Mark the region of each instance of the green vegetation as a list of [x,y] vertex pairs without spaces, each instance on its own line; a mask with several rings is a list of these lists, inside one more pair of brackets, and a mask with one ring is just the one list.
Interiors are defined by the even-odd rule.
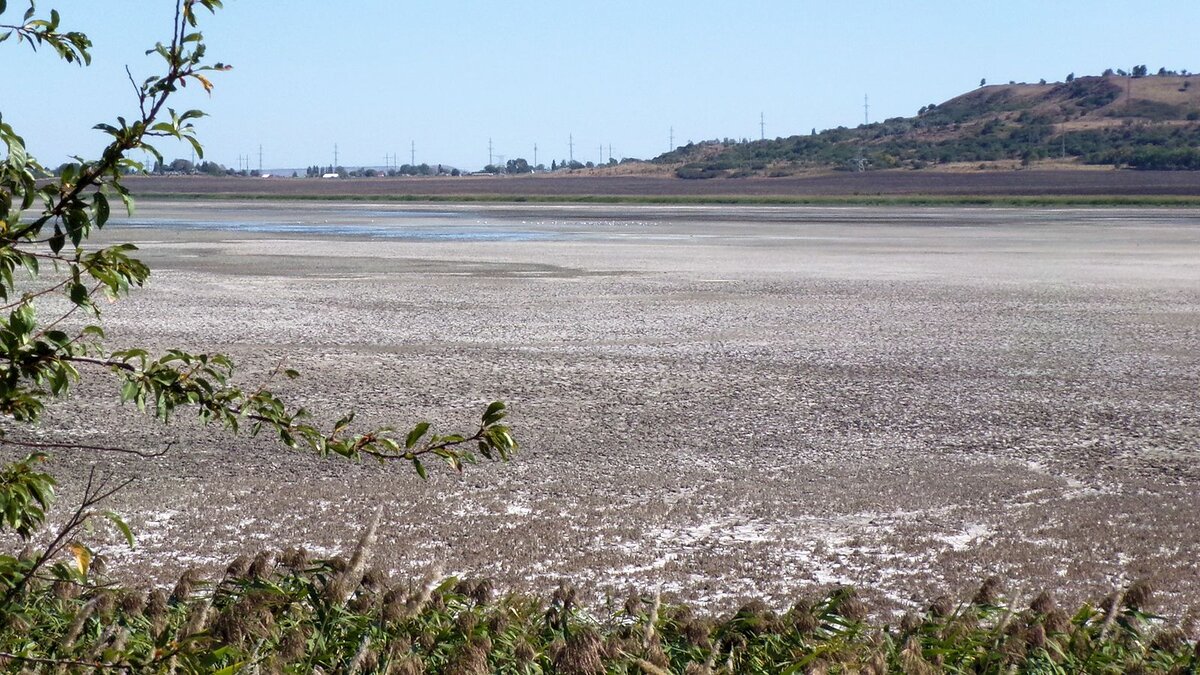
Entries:
[[[353,431],[353,412],[322,429],[303,408],[290,408],[267,387],[274,377],[298,378],[298,373],[281,367],[247,389],[237,383],[235,364],[224,355],[170,350],[157,357],[140,348],[111,350],[98,323],[105,301],[116,301],[147,281],[151,270],[135,258],[135,247],[128,244],[99,247],[89,245],[89,236],[107,225],[114,196],[131,209],[132,201],[120,177],[145,168],[126,156],[140,149],[163,161],[150,139],[167,138],[188,142],[203,157],[191,123],[204,115],[195,109],[180,113],[165,105],[189,82],[211,91],[210,73],[228,69],[224,64],[206,64],[203,37],[196,29],[198,9],[218,10],[221,0],[180,0],[170,41],[152,49],[163,59],[163,74],[143,79],[136,91],[136,115],[95,127],[111,138],[98,160],[64,164],[56,181],[38,180],[48,173],[26,150],[25,142],[12,127],[0,121],[0,139],[7,151],[0,168],[0,303],[7,316],[0,325],[0,444],[29,454],[0,468],[0,535],[31,551],[18,556],[0,555],[0,631],[50,618],[52,610],[37,603],[38,588],[57,584],[85,594],[102,591],[95,558],[83,539],[94,520],[108,520],[133,544],[133,534],[119,516],[98,507],[129,482],[92,474],[78,508],[56,531],[43,532],[55,494],[53,477],[39,469],[47,450],[148,454],[120,446],[122,439],[113,439],[111,447],[81,444],[69,438],[41,438],[33,427],[48,406],[68,394],[84,368],[108,375],[120,400],[165,423],[176,413],[191,410],[204,422],[235,432],[272,433],[286,446],[326,455],[408,462],[424,477],[426,461],[442,460],[457,470],[478,457],[505,460],[517,447],[503,421],[506,411],[500,401],[487,406],[474,433],[436,435],[424,421],[401,434],[390,428]],[[91,43],[83,33],[62,31],[57,10],[40,19],[32,5],[17,24],[0,24],[0,42],[11,38],[35,48],[48,47],[69,63],[88,64]],[[17,651],[48,649],[52,646],[35,642]],[[41,317],[37,309],[48,304],[59,309]],[[9,8],[0,0],[0,17]],[[46,302],[56,294],[63,302]]]
[[1053,84],[985,86],[946,102],[922,107],[915,117],[899,117],[850,129],[842,127],[812,134],[751,142],[709,141],[683,146],[652,160],[657,163],[677,165],[676,176],[695,179],[757,175],[778,176],[809,168],[861,169],[922,168],[941,164],[1016,161],[1026,164],[1049,158],[1070,159],[1087,164],[1107,164],[1140,169],[1195,169],[1200,167],[1200,98],[1191,94],[1191,77],[1162,69],[1158,76],[1136,75],[1130,77],[1164,86],[1149,88],[1140,85],[1132,97],[1126,96],[1127,78],[1069,76],[1068,82]]
[[940,598],[924,612],[909,614],[892,624],[871,621],[853,589],[841,588],[825,597],[798,601],[782,614],[754,601],[719,619],[653,597],[635,596],[598,616],[579,609],[576,589],[564,583],[547,601],[530,595],[498,595],[492,582],[429,578],[419,583],[397,583],[367,565],[375,527],[370,528],[350,558],[312,562],[301,549],[237,559],[211,587],[192,572],[184,573],[171,593],[78,586],[64,580],[40,583],[26,592],[0,631],[0,665],[6,668],[58,666],[79,673],[95,668],[144,672],[207,673],[528,673],[724,673],[893,672],[1062,673],[1197,672],[1200,655],[1185,635],[1146,610],[1150,589],[1140,585],[1069,613],[1057,607],[1049,593],[1038,594],[1026,607],[1004,601],[998,581],[990,578],[969,603]]
[[[88,524],[109,521],[132,545],[134,533],[102,502],[128,483],[93,473],[77,506],[56,530],[46,527],[56,481],[41,469],[45,450],[140,453],[135,449],[78,445],[69,439],[38,439],[29,428],[89,368],[111,377],[118,397],[160,421],[186,410],[230,432],[273,433],[286,446],[327,455],[410,462],[423,477],[425,460],[441,460],[457,470],[477,458],[504,460],[516,449],[500,402],[487,406],[474,433],[438,435],[422,422],[401,434],[387,428],[353,432],[352,412],[322,430],[303,409],[291,409],[264,384],[242,389],[227,356],[173,350],[156,357],[142,349],[109,350],[100,327],[101,299],[116,300],[145,283],[150,273],[130,245],[89,247],[89,236],[109,222],[111,196],[132,205],[121,176],[144,168],[125,155],[141,149],[163,160],[147,139],[167,137],[189,142],[203,155],[192,126],[200,111],[176,112],[165,105],[188,80],[210,90],[207,72],[225,70],[223,64],[206,65],[196,9],[218,10],[220,0],[181,0],[171,40],[154,48],[164,61],[164,74],[146,79],[137,91],[138,116],[98,127],[112,139],[98,160],[64,164],[55,181],[38,181],[45,173],[14,129],[0,122],[6,155],[0,166],[0,299],[8,319],[0,324],[0,443],[31,453],[0,468],[0,537],[25,549],[0,558],[0,668],[14,672],[315,673],[625,673],[934,672],[941,669],[981,672],[1195,672],[1200,658],[1184,633],[1146,611],[1149,590],[1139,586],[1067,615],[1042,593],[1025,609],[1004,603],[997,583],[989,580],[970,603],[939,602],[892,625],[869,622],[864,605],[851,588],[797,604],[781,615],[753,601],[725,618],[711,618],[656,598],[633,597],[620,608],[592,615],[580,608],[575,590],[565,584],[547,601],[524,595],[502,595],[487,581],[436,580],[400,585],[370,565],[378,516],[348,559],[313,560],[300,549],[236,559],[214,585],[186,572],[172,591],[121,588],[85,543]],[[1,35],[53,50],[69,62],[87,63],[90,43],[82,33],[60,31],[57,11],[40,20],[32,8],[18,24],[0,26]],[[42,319],[36,309],[51,295],[61,295],[66,307]],[[283,368],[264,379],[300,375]]]

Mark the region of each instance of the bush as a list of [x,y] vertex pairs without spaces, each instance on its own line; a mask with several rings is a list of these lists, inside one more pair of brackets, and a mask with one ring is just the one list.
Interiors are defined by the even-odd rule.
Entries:
[[[504,423],[505,407],[499,401],[488,406],[474,433],[435,435],[424,421],[402,435],[388,428],[354,431],[352,412],[324,430],[312,423],[306,410],[289,407],[265,385],[244,391],[235,381],[235,364],[225,355],[170,350],[157,357],[142,349],[108,349],[99,321],[105,300],[114,301],[145,283],[151,271],[135,257],[133,245],[93,246],[88,238],[107,224],[113,198],[132,210],[132,201],[120,177],[145,168],[125,155],[141,150],[163,161],[148,139],[158,135],[191,143],[199,157],[204,156],[192,123],[204,115],[195,109],[180,113],[166,106],[188,82],[211,91],[210,74],[228,69],[222,64],[205,64],[203,35],[196,31],[198,9],[218,10],[220,0],[180,0],[171,38],[153,50],[163,58],[163,74],[142,80],[136,92],[135,115],[96,127],[112,138],[97,160],[64,164],[57,180],[38,181],[45,172],[13,128],[0,122],[0,140],[8,149],[0,168],[0,296],[9,315],[0,324],[0,444],[35,451],[0,470],[0,530],[26,543],[43,529],[54,495],[54,478],[40,470],[44,449],[141,452],[121,447],[122,438],[112,438],[111,447],[82,445],[70,438],[42,439],[30,429],[48,406],[67,394],[85,368],[112,378],[115,397],[164,422],[177,412],[191,410],[204,422],[252,434],[267,430],[287,446],[327,455],[410,462],[423,477],[427,460],[442,460],[459,470],[478,455],[488,459],[505,459],[517,447]],[[0,557],[0,614],[4,628],[49,618],[58,608],[47,604],[45,583],[52,580],[59,591],[88,597],[88,605],[72,606],[71,626],[111,616],[113,594],[103,587],[96,560],[81,537],[92,520],[108,518],[132,543],[132,534],[119,517],[97,507],[127,483],[93,475],[84,489],[81,504],[58,530],[41,535],[48,544],[36,554]],[[91,41],[81,32],[61,32],[58,11],[40,20],[32,7],[9,35],[34,47],[47,46],[69,63],[89,64]],[[40,317],[37,309],[50,294],[61,295],[68,308]],[[88,637],[69,628],[65,643]],[[72,92],[50,92],[46,100],[67,98]],[[295,371],[281,370],[272,376],[297,378]],[[76,316],[92,321],[80,327]],[[137,627],[123,629],[127,638]]]

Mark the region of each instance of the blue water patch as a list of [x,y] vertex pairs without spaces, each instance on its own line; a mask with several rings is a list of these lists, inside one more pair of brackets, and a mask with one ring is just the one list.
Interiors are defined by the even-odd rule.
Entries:
[[[121,227],[153,229],[206,230],[253,233],[327,236],[364,237],[421,241],[534,241],[555,239],[563,236],[553,232],[522,229],[506,224],[482,224],[438,223],[427,214],[421,214],[408,223],[403,219],[379,223],[316,223],[249,220],[143,219],[123,219],[113,223]],[[395,219],[398,215],[395,211],[382,214]],[[356,216],[363,216],[363,212],[355,212]]]

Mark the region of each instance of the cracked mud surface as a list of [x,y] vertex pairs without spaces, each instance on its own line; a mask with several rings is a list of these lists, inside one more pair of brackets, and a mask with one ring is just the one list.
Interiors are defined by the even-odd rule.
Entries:
[[424,483],[409,468],[322,460],[179,420],[164,429],[121,407],[103,376],[88,376],[72,399],[56,406],[36,433],[152,451],[176,441],[167,457],[151,460],[57,452],[53,466],[63,483],[62,514],[91,466],[139,479],[113,502],[139,534],[139,548],[100,547],[124,575],[165,583],[192,564],[217,569],[238,553],[301,544],[326,555],[350,548],[377,504],[385,511],[376,563],[408,576],[441,565],[447,573],[494,577],[505,588],[545,591],[565,577],[597,598],[638,586],[722,609],[754,595],[778,605],[838,583],[859,584],[881,609],[971,593],[983,577],[996,573],[1030,596],[1046,586],[1068,601],[1093,599],[1134,578],[1152,579],[1169,614],[1200,606],[1200,401],[1200,213],[1186,210],[1071,210],[664,207],[407,207],[362,205],[145,203],[131,224],[112,226],[106,237],[137,242],[154,272],[148,288],[107,309],[105,324],[112,344],[223,350],[240,359],[243,383],[253,383],[282,359],[305,375],[278,387],[293,400],[330,419],[351,406],[368,422],[406,426],[427,417],[443,428],[467,429],[489,399],[504,399],[523,450],[511,464],[472,466],[462,478],[439,469]]

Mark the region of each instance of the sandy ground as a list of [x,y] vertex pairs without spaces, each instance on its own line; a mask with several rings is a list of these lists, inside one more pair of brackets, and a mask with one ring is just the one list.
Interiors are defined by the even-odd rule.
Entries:
[[1071,210],[662,207],[408,207],[357,205],[147,203],[132,224],[112,226],[106,237],[137,242],[155,272],[148,288],[107,310],[105,322],[113,344],[225,350],[242,360],[242,381],[250,385],[282,360],[306,374],[280,389],[326,418],[353,406],[369,421],[407,426],[422,418],[465,430],[490,398],[506,400],[523,450],[510,464],[472,467],[461,477],[439,469],[424,483],[409,468],[322,460],[179,420],[164,430],[119,406],[103,377],[88,377],[74,398],[56,407],[37,433],[151,451],[176,442],[166,458],[136,461],[124,456],[56,453],[67,503],[90,468],[139,480],[113,500],[140,536],[137,550],[101,546],[121,574],[162,583],[193,564],[215,569],[237,554],[304,543],[323,555],[349,548],[378,504],[385,510],[378,563],[404,576],[431,569],[496,578],[504,588],[545,591],[565,577],[598,598],[641,586],[721,609],[754,595],[779,605],[835,584],[860,584],[881,608],[919,604],[944,594],[968,595],[986,575],[1001,575],[1021,595],[1052,586],[1067,602],[1094,598],[1131,579],[1150,578],[1172,614],[1200,607],[1200,464],[1200,212],[1180,210]]

